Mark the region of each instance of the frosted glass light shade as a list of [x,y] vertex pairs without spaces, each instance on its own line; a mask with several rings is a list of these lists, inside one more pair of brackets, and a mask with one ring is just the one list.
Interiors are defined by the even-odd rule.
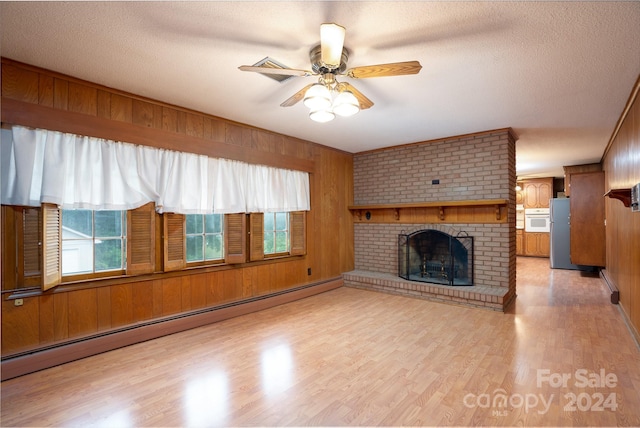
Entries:
[[351,116],[359,112],[359,103],[357,99],[352,92],[348,91],[344,91],[339,93],[334,102],[333,111],[334,112],[339,115],[345,117]]
[[309,115],[310,119],[311,119],[317,122],[323,123],[328,122],[334,119],[335,115],[331,110],[327,109],[320,109],[318,110],[311,110],[310,114]]
[[321,25],[321,60],[324,64],[326,66],[330,68],[338,68],[341,63],[342,53],[346,29],[341,26],[333,23]]
[[317,83],[313,85],[306,91],[303,102],[305,106],[312,110],[319,110],[323,109],[328,110],[331,106],[331,96],[329,90],[323,84]]

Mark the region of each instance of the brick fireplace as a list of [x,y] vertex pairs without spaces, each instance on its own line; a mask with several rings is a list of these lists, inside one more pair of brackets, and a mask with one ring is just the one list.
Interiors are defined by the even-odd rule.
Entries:
[[[515,137],[511,129],[498,130],[359,153],[354,156],[354,204],[351,208],[354,220],[355,270],[344,274],[345,285],[444,302],[503,311],[516,296],[515,271]],[[399,260],[398,235],[408,235],[421,230],[431,230],[454,236],[473,236],[473,285],[444,284],[410,281],[398,275]]]

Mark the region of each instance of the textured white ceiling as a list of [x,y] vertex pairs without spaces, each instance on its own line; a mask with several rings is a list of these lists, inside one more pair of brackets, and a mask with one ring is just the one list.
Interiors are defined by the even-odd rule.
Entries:
[[[562,166],[599,161],[640,71],[640,2],[389,2],[245,1],[223,2],[0,2],[2,56],[115,88],[355,153],[377,148],[512,126],[519,139],[517,145],[517,172],[520,177],[563,176]],[[259,74],[238,71],[238,65],[250,65],[268,56],[293,68],[309,69],[308,51],[319,42],[319,25],[324,22],[335,22],[347,27],[345,46],[350,50],[349,67],[418,59],[424,67],[419,75],[347,80],[376,104],[352,118],[339,118],[327,124],[312,123],[302,102],[290,108],[279,107],[280,103],[316,78],[294,78],[280,83]]]

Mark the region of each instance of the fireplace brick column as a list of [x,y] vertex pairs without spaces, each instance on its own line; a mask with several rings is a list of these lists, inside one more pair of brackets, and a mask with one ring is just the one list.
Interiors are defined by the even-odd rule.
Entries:
[[[501,296],[503,310],[516,296],[515,255],[515,137],[510,129],[504,129],[360,153],[354,155],[354,205],[392,204],[493,199],[508,199],[507,223],[458,223],[447,219],[439,223],[405,223],[401,221],[390,223],[368,223],[364,220],[354,223],[355,271],[397,276],[397,238],[400,233],[406,233],[421,229],[435,229],[454,235],[461,230],[474,237],[474,288],[485,289]],[[345,275],[345,284],[349,283]]]

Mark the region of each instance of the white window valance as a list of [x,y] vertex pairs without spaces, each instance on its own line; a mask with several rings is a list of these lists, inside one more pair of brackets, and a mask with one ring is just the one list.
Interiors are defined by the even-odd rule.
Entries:
[[2,129],[1,148],[1,202],[6,205],[38,206],[42,203],[53,203],[64,209],[121,210],[135,209],[149,202],[155,202],[157,211],[187,214],[203,213],[276,212],[305,211],[310,209],[309,180],[308,173],[204,156],[52,131],[14,126],[11,131]]

